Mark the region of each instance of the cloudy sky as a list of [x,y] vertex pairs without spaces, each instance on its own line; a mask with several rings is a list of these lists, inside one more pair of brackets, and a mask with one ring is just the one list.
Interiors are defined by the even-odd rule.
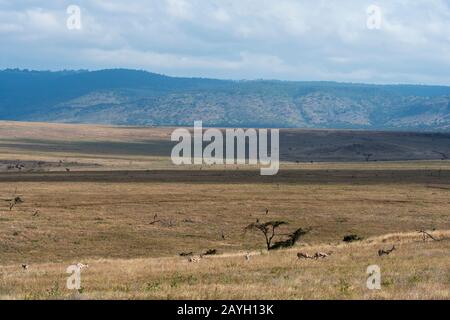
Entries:
[[[177,76],[196,76],[235,79],[331,80],[349,82],[450,84],[450,0],[241,0],[74,0],[68,1],[0,0],[0,68],[23,68],[43,70],[80,69],[98,69],[116,67],[140,69]],[[69,5],[77,5],[80,9],[81,29],[68,29],[66,20],[72,16],[66,12]],[[381,11],[368,10],[373,5]]]

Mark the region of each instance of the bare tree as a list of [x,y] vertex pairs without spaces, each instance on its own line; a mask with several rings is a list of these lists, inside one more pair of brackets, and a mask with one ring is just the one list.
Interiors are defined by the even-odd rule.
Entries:
[[439,241],[439,239],[434,238],[430,233],[424,230],[419,230],[418,233],[422,235],[422,239],[424,243],[427,239],[431,239],[435,241]]
[[369,162],[371,157],[374,155],[371,153],[365,153],[367,154],[363,154],[366,160],[366,162]]
[[17,192],[17,188],[15,188],[14,191],[13,196],[12,194],[11,198],[5,199],[1,199],[4,201],[9,202],[9,211],[13,211],[11,210],[18,204],[24,203],[24,201],[21,197],[21,195],[18,195]]
[[158,214],[156,213],[153,218],[153,221],[152,221],[148,224],[153,225],[157,223],[162,221],[157,219],[158,218]]
[[11,212],[13,208],[18,204],[20,204],[24,202],[22,198],[19,196],[17,196],[11,199],[5,199],[3,200],[9,202],[9,209]]
[[441,160],[447,160],[449,158],[447,154],[442,152],[436,151],[432,151],[435,153],[440,155],[441,156]]

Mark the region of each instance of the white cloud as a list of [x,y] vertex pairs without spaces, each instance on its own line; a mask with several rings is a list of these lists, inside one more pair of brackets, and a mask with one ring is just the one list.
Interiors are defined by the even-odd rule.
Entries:
[[34,28],[39,30],[53,32],[53,30],[61,28],[60,22],[52,12],[48,12],[43,9],[39,8],[37,9],[32,9],[25,11],[25,15],[21,17],[21,18],[26,20],[25,24],[29,24],[30,28]]
[[221,8],[219,8],[212,13],[212,17],[219,22],[229,22],[231,19],[227,11]]
[[120,0],[78,0],[76,4],[81,7],[83,30],[71,31],[65,28],[67,16],[65,10],[73,1],[60,0],[48,2],[36,0],[23,1],[18,4],[0,0],[0,67],[19,67],[56,69],[75,68],[130,67],[177,75],[235,78],[265,78],[378,82],[422,82],[450,84],[447,76],[450,72],[450,8],[447,0],[379,0],[375,2],[382,10],[383,19],[380,30],[367,30],[366,25],[366,8],[374,2],[370,0],[319,0],[315,1],[301,0],[131,0],[124,2]]
[[169,14],[169,15],[175,18],[185,19],[189,19],[193,17],[193,13],[191,11],[191,4],[186,0],[166,0],[167,4],[167,10]]

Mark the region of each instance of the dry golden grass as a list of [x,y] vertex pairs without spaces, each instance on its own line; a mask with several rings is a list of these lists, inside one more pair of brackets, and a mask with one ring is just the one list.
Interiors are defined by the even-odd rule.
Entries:
[[[245,260],[243,253],[237,253],[203,258],[199,263],[190,263],[184,258],[112,259],[99,259],[84,261],[89,263],[89,268],[82,271],[81,293],[66,290],[66,267],[77,260],[64,263],[32,264],[28,270],[22,270],[19,265],[0,266],[0,299],[226,299],[450,299],[450,243],[449,239],[450,231],[439,231],[432,235],[447,240],[422,242],[418,233],[396,234],[368,239],[359,243],[332,245],[301,246],[294,249],[270,252],[253,252],[250,261]],[[367,275],[366,268],[373,263],[381,267],[382,290],[368,290],[366,286]],[[299,251],[313,253],[319,251],[332,252],[331,257],[321,260],[298,260],[295,254]],[[398,249],[388,256],[378,258],[377,249],[386,248],[394,244]]]
[[[83,277],[83,298],[156,299],[188,298],[193,299],[309,299],[330,298],[449,299],[450,241],[421,243],[419,234],[391,236],[366,241],[362,244],[341,245],[343,236],[352,232],[367,238],[390,232],[403,232],[425,228],[450,229],[448,191],[447,185],[387,184],[366,184],[358,185],[311,183],[247,184],[197,183],[69,182],[32,182],[0,183],[0,192],[10,195],[15,187],[26,201],[9,212],[5,203],[0,215],[0,289],[1,299],[80,298],[65,289],[65,267],[76,262],[89,263],[90,267]],[[176,257],[179,252],[190,251],[197,253],[213,248],[225,253],[256,251],[264,247],[261,236],[253,233],[244,235],[243,226],[256,220],[282,219],[290,222],[284,233],[296,227],[312,227],[313,231],[302,239],[301,248],[311,254],[318,250],[335,252],[330,259],[319,261],[297,261],[294,251],[273,252],[254,257],[247,264],[242,255],[203,259],[199,264],[188,264],[185,259]],[[370,263],[382,266],[384,286],[382,292],[370,292],[364,289],[365,269]],[[399,244],[399,250],[381,260],[376,254],[378,249],[387,248],[393,244]],[[156,212],[163,222],[150,225]],[[30,271],[23,272],[20,263],[30,263]],[[268,217],[263,213],[267,206],[270,210]],[[40,213],[33,217],[36,208]],[[226,239],[220,238],[223,231]]]
[[[404,232],[421,229],[450,229],[449,208],[449,189],[444,185],[390,184],[364,184],[360,185],[312,183],[243,183],[185,182],[119,182],[115,179],[110,182],[0,182],[0,193],[3,197],[11,197],[16,189],[25,202],[9,211],[8,202],[0,201],[0,264],[12,262],[39,262],[98,257],[124,258],[172,256],[184,251],[200,253],[213,248],[222,251],[261,249],[263,243],[260,235],[242,232],[245,226],[255,221],[284,220],[290,223],[282,232],[287,232],[298,227],[311,227],[312,231],[302,239],[307,243],[340,242],[346,234],[355,233],[364,237],[374,236],[394,232]],[[151,224],[156,213],[160,222]],[[269,208],[269,215],[265,216],[265,208]]]
[[[155,142],[165,140],[168,129],[113,128],[109,127],[2,123],[0,130],[4,138],[0,142],[0,161],[29,161],[23,172],[0,170],[0,200],[18,195],[26,201],[9,210],[9,202],[0,201],[0,299],[92,298],[149,299],[219,299],[237,298],[242,299],[367,299],[448,299],[450,282],[449,240],[422,243],[416,229],[445,230],[434,234],[444,238],[449,236],[450,224],[450,161],[295,164],[283,163],[279,176],[262,178],[255,169],[244,168],[181,168],[173,169],[167,156],[160,156],[168,145],[155,143],[154,153],[146,154],[134,143],[150,135]],[[286,233],[300,227],[312,229],[294,250],[265,253],[263,238],[257,233],[243,233],[244,226],[256,221],[284,220],[290,223],[280,233]],[[77,262],[89,263],[90,268],[83,272],[83,292],[80,297],[65,289],[66,267]],[[365,289],[366,266],[378,263],[382,270],[383,290],[376,292]],[[181,252],[203,253],[208,249],[218,249],[220,256],[204,258],[197,264],[191,264],[177,255]],[[334,251],[329,259],[317,261],[298,261],[295,254],[299,251]],[[345,246],[341,240],[348,234],[358,234],[367,240]],[[379,258],[376,251],[396,243],[398,250],[388,257]],[[249,262],[242,257],[247,250],[256,254]],[[37,161],[49,161],[49,167],[35,167]],[[28,271],[22,270],[21,263],[31,264]],[[39,137],[43,141],[29,140],[31,136]],[[155,213],[159,222],[153,223]],[[72,172],[64,172],[68,165]]]

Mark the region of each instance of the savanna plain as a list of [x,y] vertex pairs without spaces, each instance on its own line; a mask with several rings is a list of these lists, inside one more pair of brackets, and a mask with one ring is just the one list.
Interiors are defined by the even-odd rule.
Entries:
[[[9,122],[0,122],[0,299],[450,299],[450,162],[447,157],[450,135],[433,134],[284,130],[281,135],[281,167],[278,176],[261,177],[258,168],[242,166],[215,167],[199,166],[174,167],[170,162],[172,128],[152,128]],[[268,251],[261,231],[245,229],[249,224],[286,221],[277,231],[275,239],[282,240],[299,227],[308,231],[290,248]],[[81,290],[73,291],[66,289],[66,267],[79,263],[89,266],[81,272]],[[366,285],[368,265],[378,265],[381,270],[381,290],[369,290]],[[326,253],[326,258],[300,259],[298,253],[313,256],[317,253]],[[377,251],[391,249],[395,245],[395,251],[380,256]],[[355,241],[342,241],[352,235]],[[407,144],[408,154],[402,151]]]

